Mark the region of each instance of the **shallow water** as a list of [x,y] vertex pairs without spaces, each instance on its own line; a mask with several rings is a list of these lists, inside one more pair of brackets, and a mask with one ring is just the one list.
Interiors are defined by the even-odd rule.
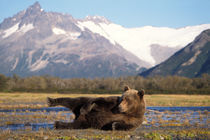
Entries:
[[41,129],[39,128],[46,129],[53,129],[54,125],[53,127],[53,124],[43,123],[34,123],[30,124],[15,124],[4,126],[0,126],[0,130],[13,130],[11,131],[18,130],[24,130],[28,129],[33,131],[37,131]]
[[51,112],[51,111],[54,112],[65,111],[69,111],[69,109],[64,107],[43,107],[45,108],[33,109],[28,108],[30,109],[21,109],[7,110],[0,110],[0,112],[27,112],[25,111],[34,112],[40,111]]
[[[0,114],[3,114],[5,116],[11,116],[10,118],[6,117],[5,118],[1,117],[0,118],[0,122],[4,122],[4,119],[6,123],[5,123],[0,124],[0,130],[25,130],[29,130],[36,131],[42,129],[53,129],[54,118],[49,119],[48,116],[54,117],[60,115],[61,117],[57,120],[55,121],[64,121],[68,122],[72,121],[72,117],[73,115],[69,110],[69,109],[62,107],[46,107],[48,108],[32,109],[26,109],[4,110],[0,110]],[[210,107],[147,107],[147,111],[145,114],[146,119],[144,124],[143,125],[144,127],[161,126],[185,126],[185,125],[189,127],[193,126],[197,127],[210,128],[209,124],[210,120],[209,114],[210,110]],[[15,119],[20,119],[18,120],[22,123],[17,123]],[[36,120],[35,122],[31,122],[32,119],[34,121],[33,116]],[[30,119],[29,120],[27,116],[33,117]],[[34,116],[37,115],[41,115],[41,117],[39,116]]]
[[182,126],[182,127],[186,126],[191,127],[195,127],[210,128],[210,127],[209,123],[210,119],[209,115],[210,107],[149,107],[146,109],[150,110],[145,113],[145,114],[147,121],[149,125],[158,126]]
[[161,112],[168,110],[169,111],[206,111],[204,110],[210,111],[210,107],[209,106],[207,107],[147,107],[147,109],[160,111]]

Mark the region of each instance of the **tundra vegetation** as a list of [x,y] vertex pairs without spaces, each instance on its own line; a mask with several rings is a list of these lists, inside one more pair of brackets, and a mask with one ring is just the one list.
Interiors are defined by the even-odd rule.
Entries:
[[62,79],[57,77],[47,76],[35,76],[22,78],[14,74],[12,77],[7,77],[1,74],[0,75],[0,91],[5,92],[41,92],[50,93],[54,92],[61,93],[94,93],[98,94],[107,93],[112,94],[117,93],[121,94],[121,90],[125,85],[129,85],[131,88],[139,90],[143,88],[147,91],[147,94],[210,94],[210,75],[206,74],[203,74],[202,77],[192,78],[183,77],[177,76],[171,76],[161,77],[159,76],[146,78],[138,76],[132,76],[112,78],[98,78],[92,79],[86,78],[82,78]]

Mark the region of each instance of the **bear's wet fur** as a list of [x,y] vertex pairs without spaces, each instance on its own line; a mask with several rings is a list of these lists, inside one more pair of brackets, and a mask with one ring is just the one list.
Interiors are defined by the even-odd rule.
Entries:
[[88,97],[68,98],[58,98],[54,99],[50,98],[47,98],[49,106],[55,106],[60,105],[69,108],[75,115],[75,119],[72,123],[60,122],[59,121],[55,122],[55,129],[83,129],[92,128],[104,130],[129,130],[137,128],[138,126],[142,124],[146,107],[144,96],[144,90],[136,91],[138,90],[130,89],[127,85],[124,89],[124,92],[121,97],[115,96],[106,97],[92,98]]

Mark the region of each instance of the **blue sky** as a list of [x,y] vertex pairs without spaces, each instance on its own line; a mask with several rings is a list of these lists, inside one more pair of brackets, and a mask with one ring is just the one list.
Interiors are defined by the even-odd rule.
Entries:
[[36,1],[40,3],[42,7],[45,11],[52,11],[71,14],[75,18],[83,18],[88,15],[99,15],[105,17],[114,23],[119,24],[125,27],[139,27],[149,25],[149,26],[164,27],[169,27],[178,28],[186,26],[196,25],[210,23],[210,0],[0,0],[0,22],[2,22],[4,18],[10,17],[31,5]]

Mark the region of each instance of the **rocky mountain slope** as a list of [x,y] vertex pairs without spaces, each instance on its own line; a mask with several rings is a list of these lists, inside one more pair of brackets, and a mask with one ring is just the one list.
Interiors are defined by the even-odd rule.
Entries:
[[210,29],[203,31],[200,35],[196,37],[194,41],[189,44],[184,48],[177,52],[167,60],[164,62],[140,74],[140,75],[145,76],[152,76],[159,75],[163,76],[172,75],[176,75],[190,77],[195,77],[200,76],[205,73],[206,73],[210,74]]
[[66,78],[75,77],[106,77],[110,76],[133,75],[138,72],[144,67],[149,67],[150,65],[124,49],[123,47],[118,44],[113,44],[104,37],[94,33],[87,29],[81,29],[76,19],[75,19],[70,15],[65,15],[58,13],[50,12],[46,12],[42,9],[38,2],[36,3],[25,10],[20,12],[12,17],[4,20],[0,25],[0,73],[7,75],[17,74],[21,76],[40,75],[52,75]]

